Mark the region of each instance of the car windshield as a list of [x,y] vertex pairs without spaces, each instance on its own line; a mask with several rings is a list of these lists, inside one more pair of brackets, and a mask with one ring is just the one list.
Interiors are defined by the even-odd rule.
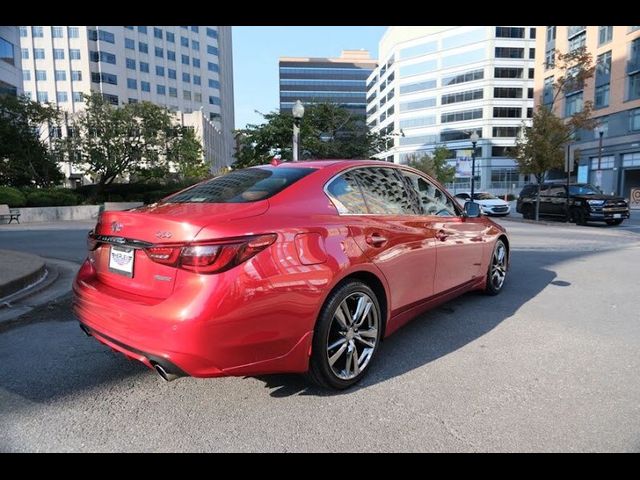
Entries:
[[603,193],[596,187],[588,184],[581,185],[570,185],[569,187],[570,195],[598,195]]
[[498,198],[489,193],[483,192],[479,192],[481,193],[474,193],[474,199],[477,200],[488,200],[494,199]]
[[198,184],[184,191],[164,199],[162,203],[246,203],[266,199],[276,194],[317,169],[309,168],[265,167],[258,167],[234,171],[229,173]]

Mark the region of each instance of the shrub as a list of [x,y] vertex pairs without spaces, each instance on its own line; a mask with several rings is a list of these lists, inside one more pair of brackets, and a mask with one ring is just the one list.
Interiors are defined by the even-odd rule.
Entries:
[[13,208],[21,207],[25,206],[27,201],[25,195],[19,190],[15,188],[6,186],[0,186],[0,204],[6,204]]
[[50,189],[46,190],[44,189],[30,192],[27,196],[27,206],[32,207],[64,206],[76,205],[80,203],[78,196],[69,189]]

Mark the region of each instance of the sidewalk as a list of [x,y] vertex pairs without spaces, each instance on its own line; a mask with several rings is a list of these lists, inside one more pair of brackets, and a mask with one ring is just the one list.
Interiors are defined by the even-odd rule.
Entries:
[[38,256],[30,254],[8,250],[0,250],[0,301],[5,298],[27,287],[43,280],[47,274],[44,260]]

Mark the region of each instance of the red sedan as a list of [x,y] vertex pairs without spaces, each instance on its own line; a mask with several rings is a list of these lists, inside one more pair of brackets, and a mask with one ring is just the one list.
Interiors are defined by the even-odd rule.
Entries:
[[467,203],[463,209],[442,186],[416,169],[377,161],[307,161],[239,170],[198,184],[151,205],[128,211],[104,212],[88,238],[89,254],[74,282],[74,310],[85,333],[116,350],[153,368],[167,381],[182,376],[207,377],[307,371],[311,379],[323,387],[344,389],[359,381],[368,370],[384,338],[427,309],[474,289],[497,295],[503,287],[509,261],[509,241],[504,229],[479,213],[477,204]]

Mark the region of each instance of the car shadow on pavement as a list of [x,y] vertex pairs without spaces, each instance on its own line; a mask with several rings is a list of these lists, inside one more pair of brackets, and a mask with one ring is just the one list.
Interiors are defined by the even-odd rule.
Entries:
[[332,392],[310,385],[303,376],[290,374],[266,375],[254,377],[264,382],[272,397],[285,397],[298,394],[320,396],[342,394],[352,394],[363,388],[367,388],[398,377],[412,370],[422,367],[479,339],[505,320],[511,317],[524,305],[547,287],[554,288],[571,285],[566,279],[557,279],[552,265],[593,252],[557,252],[528,250],[513,252],[510,270],[503,290],[500,295],[493,297],[477,292],[470,292],[421,315],[384,341],[367,375],[354,387],[342,392]]

